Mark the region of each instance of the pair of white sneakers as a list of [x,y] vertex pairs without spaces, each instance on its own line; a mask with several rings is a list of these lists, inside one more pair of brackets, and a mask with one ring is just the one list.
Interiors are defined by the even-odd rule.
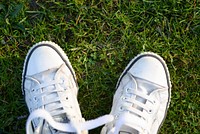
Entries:
[[23,70],[22,79],[22,89],[28,109],[29,109],[30,114],[26,124],[26,132],[29,134],[47,134],[80,133],[88,133],[88,131],[97,127],[105,124],[101,132],[103,134],[155,134],[157,133],[165,118],[170,101],[171,89],[171,85],[169,73],[166,64],[162,58],[156,54],[148,52],[140,54],[130,61],[130,62],[121,75],[116,86],[116,92],[114,96],[111,113],[90,121],[85,121],[82,117],[77,99],[78,87],[75,74],[67,56],[61,48],[55,43],[47,41],[43,41],[33,46],[29,51],[26,57]]

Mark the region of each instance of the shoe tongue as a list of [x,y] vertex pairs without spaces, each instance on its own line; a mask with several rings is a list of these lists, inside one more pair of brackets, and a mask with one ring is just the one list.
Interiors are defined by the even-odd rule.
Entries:
[[143,132],[144,131],[142,130],[147,128],[147,124],[146,123],[143,119],[138,116],[134,116],[136,115],[128,112],[125,112],[121,114],[118,119],[116,123],[115,124],[115,132],[113,133],[117,133],[118,132],[120,134],[138,134]]
[[138,91],[140,91],[144,93],[144,94],[148,94],[148,95],[152,93],[155,89],[162,88],[161,86],[146,80],[138,78],[135,78],[137,82],[138,87]]
[[44,83],[49,82],[55,79],[56,73],[57,75],[58,70],[60,70],[60,68],[52,68],[47,70],[31,76],[36,79],[38,79],[36,80],[40,82],[38,83]]
[[[150,82],[143,80],[144,79],[135,78],[135,79],[137,83],[137,89],[135,89],[141,92],[146,95],[150,95],[152,92],[153,91],[157,88],[158,88],[158,86],[153,84]],[[147,102],[145,101],[147,100],[139,96],[137,96],[136,99],[137,100],[143,103]]]
[[[135,80],[134,81],[132,80],[126,83],[126,87],[130,88],[131,89],[136,90],[146,95],[150,95],[153,91],[156,91],[154,90],[162,87],[154,83],[144,80],[145,79],[136,78],[132,76],[129,77],[133,77],[131,78]],[[135,99],[145,104],[146,103],[146,99],[143,98],[139,96],[138,97],[137,95]],[[136,95],[134,94],[133,94],[129,97],[131,97]],[[138,109],[142,110],[141,108]],[[135,105],[132,106],[135,107]]]
[[[58,133],[58,130],[57,130],[52,127],[45,121],[43,125],[40,133],[43,134],[54,134]],[[59,134],[65,134],[67,133],[63,132],[59,131]]]

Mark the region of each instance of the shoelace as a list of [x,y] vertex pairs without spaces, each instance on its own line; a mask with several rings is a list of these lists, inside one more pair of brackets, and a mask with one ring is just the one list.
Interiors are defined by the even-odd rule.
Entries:
[[[141,102],[137,100],[136,101],[136,97],[139,97],[146,101],[149,101],[153,106],[155,102],[156,103],[153,99],[153,98],[146,94],[138,90],[138,86],[136,81],[134,77],[130,74],[131,79],[132,77],[132,82],[136,83],[134,88],[126,87],[125,92],[126,92],[122,99],[123,99],[125,103],[120,107],[121,111],[121,113],[118,118],[117,122],[116,122],[114,127],[107,133],[110,134],[118,134],[120,129],[122,125],[126,125],[138,131],[139,133],[150,134],[150,131],[147,126],[147,122],[149,118],[149,115],[152,111],[151,107],[148,106]],[[143,110],[139,110],[138,107],[141,109]],[[132,107],[135,105],[137,107]],[[125,111],[127,112],[122,112]],[[144,112],[145,111],[147,112]]]
[[[38,100],[44,96],[47,97],[47,96],[55,93],[59,94],[57,93],[62,92],[66,89],[61,88],[57,88],[51,89],[53,88],[48,88],[45,87],[48,87],[52,85],[57,86],[60,84],[64,83],[64,81],[62,80],[53,80],[48,82],[42,83],[38,83],[38,85],[32,89],[32,92],[36,92],[35,93],[33,97],[33,100],[37,102]],[[54,116],[60,115],[65,113],[66,112],[63,108],[62,110],[63,104],[57,104],[57,105],[47,110],[50,111],[51,111],[51,115]],[[53,99],[49,99],[42,103],[41,101],[37,106],[39,108],[47,105],[52,104],[56,102],[58,102],[62,100],[64,100],[65,102],[66,98],[64,97],[62,97],[58,96]],[[64,107],[68,109],[72,108],[72,106],[70,105],[65,105]],[[69,116],[74,114],[73,112],[69,112],[72,110],[68,110],[68,112]],[[44,89],[42,88],[47,88],[45,90],[43,91],[38,93],[37,94],[38,90]],[[30,77],[27,76],[26,78],[36,81],[34,78]],[[57,110],[56,112],[53,111]],[[56,109],[59,109],[59,112],[58,110]],[[66,91],[67,93],[67,90]]]
[[[26,133],[28,134],[32,134],[32,132],[30,132],[31,122],[33,119],[38,118],[42,118],[46,120],[53,128],[59,130],[59,131],[68,132],[78,132],[76,133],[81,134],[81,131],[86,130],[90,130],[105,124],[113,121],[114,119],[115,118],[111,115],[105,115],[96,119],[87,121],[85,122],[79,123],[71,121],[69,122],[71,123],[61,123],[54,121],[53,117],[50,114],[50,113],[43,109],[38,109],[34,111],[29,115],[29,116],[26,123]],[[36,133],[38,132],[33,132]]]

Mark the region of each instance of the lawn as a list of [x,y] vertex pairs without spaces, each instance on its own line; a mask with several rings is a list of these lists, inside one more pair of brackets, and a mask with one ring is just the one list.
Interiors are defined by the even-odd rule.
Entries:
[[[56,42],[67,54],[72,64],[77,76],[79,87],[79,94],[78,98],[83,116],[88,120],[109,113],[111,106],[116,83],[123,70],[131,59],[141,52],[150,51],[154,52],[162,56],[165,60],[168,66],[171,77],[172,85],[172,97],[167,117],[160,131],[161,134],[194,134],[200,133],[200,53],[200,2],[197,0],[153,0],[151,1],[145,0],[58,0],[0,0],[0,104],[0,134],[7,133],[12,133],[21,134],[25,133],[25,122],[29,114],[21,92],[21,77],[24,59],[30,47],[39,41],[48,40]],[[89,131],[94,134],[100,132],[101,128]]]

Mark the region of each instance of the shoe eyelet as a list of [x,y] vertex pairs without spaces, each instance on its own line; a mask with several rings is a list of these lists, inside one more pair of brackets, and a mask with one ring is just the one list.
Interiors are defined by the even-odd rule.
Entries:
[[125,89],[126,93],[129,93],[131,91],[129,90],[131,89],[127,88]]
[[34,97],[34,101],[37,101],[37,97]]
[[150,108],[148,111],[149,114],[152,114],[153,112],[152,108],[151,110]]
[[123,111],[124,109],[123,105],[122,107],[121,105],[119,108],[120,111]]
[[119,115],[115,115],[114,118],[117,119],[119,118]]
[[126,100],[128,98],[124,97],[121,97],[122,100]]
[[125,90],[128,92],[131,90],[128,88]]
[[65,80],[63,79],[61,83],[64,84]]
[[36,90],[33,88],[30,90],[33,92]]

